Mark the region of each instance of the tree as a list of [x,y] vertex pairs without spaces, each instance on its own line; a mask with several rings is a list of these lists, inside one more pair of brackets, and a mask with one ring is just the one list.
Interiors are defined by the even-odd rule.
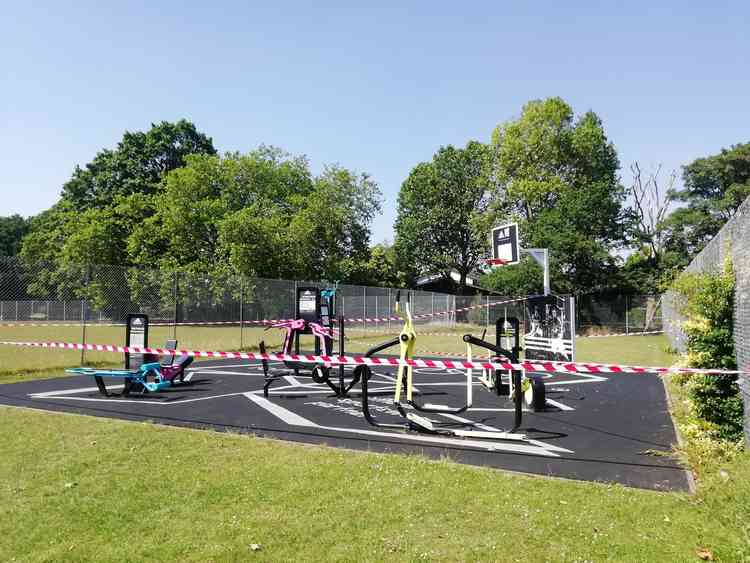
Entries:
[[377,244],[369,249],[369,259],[360,265],[359,271],[354,272],[351,282],[364,285],[388,287],[406,287],[411,285],[408,275],[403,267],[395,246],[386,242]]
[[634,162],[630,167],[633,178],[629,191],[633,204],[634,220],[633,229],[634,241],[639,248],[647,247],[645,254],[652,265],[656,265],[663,251],[664,243],[664,235],[662,224],[669,209],[670,201],[668,194],[673,191],[677,173],[673,171],[666,180],[666,189],[661,184],[660,177],[661,165],[648,175],[645,180],[638,162]]
[[488,152],[486,145],[471,140],[463,150],[450,146],[442,147],[433,157],[432,161],[418,164],[403,183],[399,192],[397,218],[395,225],[397,253],[412,265],[409,273],[412,277],[430,273],[439,273],[449,280],[451,270],[457,271],[460,276],[457,289],[460,294],[466,286],[466,278],[481,262],[487,253],[490,222],[486,214],[489,205],[487,168]]
[[652,294],[661,293],[666,276],[671,269],[680,264],[679,256],[665,250],[665,235],[663,223],[670,206],[669,194],[673,189],[676,179],[676,172],[670,173],[666,180],[666,186],[661,177],[661,165],[645,175],[637,161],[629,166],[633,178],[628,190],[632,205],[630,212],[629,240],[635,251],[627,257],[619,273],[619,287],[623,292]]
[[92,162],[82,168],[76,167],[70,180],[62,187],[62,198],[78,208],[100,208],[110,205],[116,197],[134,194],[155,194],[159,189],[159,184],[166,173],[183,166],[187,156],[193,154],[217,154],[210,138],[196,130],[195,125],[184,119],[174,123],[164,122],[153,124],[147,132],[126,132],[115,150],[105,149],[98,153]]
[[672,201],[684,204],[669,215],[664,222],[665,246],[671,250],[682,254],[688,262],[713,238],[727,220],[731,218],[745,199],[750,198],[750,143],[734,145],[729,149],[722,149],[719,154],[697,159],[683,168],[683,190],[670,190],[669,196]]
[[18,214],[6,217],[0,217],[0,257],[9,256],[14,256],[19,252],[21,240],[28,230],[29,226],[29,222]]
[[128,239],[128,249],[135,263],[158,264],[168,269],[179,266],[195,272],[207,272],[222,268],[251,277],[349,280],[359,264],[368,260],[369,224],[380,208],[378,187],[365,175],[359,175],[340,167],[327,167],[319,177],[312,177],[306,158],[292,156],[272,147],[262,147],[245,155],[231,154],[225,156],[199,155],[188,157],[186,166],[168,173],[165,183],[165,192],[155,198],[156,213],[139,226]]
[[[604,289],[612,285],[616,268],[612,250],[624,243],[626,215],[622,207],[625,191],[618,178],[619,161],[614,146],[607,138],[600,118],[590,110],[575,120],[572,108],[559,97],[526,103],[520,117],[500,125],[493,131],[492,144],[493,157],[492,178],[494,185],[492,211],[499,221],[519,221],[523,246],[550,248],[552,288],[559,292],[584,292]],[[503,287],[495,286],[498,291],[506,291]]]

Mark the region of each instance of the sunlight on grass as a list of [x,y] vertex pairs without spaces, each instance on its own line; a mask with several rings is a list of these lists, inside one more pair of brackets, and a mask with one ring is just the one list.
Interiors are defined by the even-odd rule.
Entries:
[[[409,456],[358,453],[209,432],[166,428],[152,425],[0,407],[3,424],[0,463],[0,560],[169,560],[192,561],[221,560],[493,560],[568,561],[581,560],[660,561],[695,560],[695,549],[707,548],[723,560],[734,561],[749,553],[745,526],[750,520],[750,463],[729,466],[733,487],[711,480],[697,495],[657,493],[607,485],[529,477]],[[249,550],[251,542],[262,546],[257,554]]]

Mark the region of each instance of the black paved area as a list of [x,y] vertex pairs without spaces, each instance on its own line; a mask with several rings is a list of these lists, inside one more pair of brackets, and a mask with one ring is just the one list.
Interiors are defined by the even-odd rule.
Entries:
[[[222,360],[194,363],[190,372],[191,383],[153,394],[105,397],[99,394],[91,377],[79,376],[4,385],[0,386],[0,404],[132,420],[147,420],[172,425],[242,431],[280,439],[383,452],[418,453],[437,458],[446,456],[458,462],[575,479],[621,483],[629,486],[663,490],[688,490],[687,474],[672,457],[661,455],[677,442],[661,381],[655,375],[614,375],[610,377],[546,374],[548,409],[542,413],[525,412],[521,431],[529,437],[527,442],[465,439],[377,429],[367,424],[362,415],[358,384],[347,398],[336,398],[327,386],[313,383],[310,378],[289,376],[275,382],[268,400],[261,392],[263,382],[261,366],[248,361]],[[491,394],[478,383],[474,384],[474,408],[458,417],[434,414],[427,415],[434,421],[466,429],[469,421],[486,428],[508,429],[513,419],[510,402]],[[423,402],[458,405],[465,394],[465,373],[416,369],[415,386]],[[401,420],[392,406],[394,369],[378,368],[370,383],[370,400],[373,411],[387,423]]]

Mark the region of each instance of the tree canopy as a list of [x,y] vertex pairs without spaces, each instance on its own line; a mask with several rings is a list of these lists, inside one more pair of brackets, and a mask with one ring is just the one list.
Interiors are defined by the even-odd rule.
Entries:
[[489,189],[487,170],[489,152],[487,146],[472,140],[462,150],[449,145],[440,149],[431,161],[418,164],[403,183],[398,198],[397,219],[395,225],[397,251],[405,263],[410,263],[412,276],[430,273],[442,273],[447,280],[452,269],[460,274],[459,291],[463,289],[467,275],[477,267],[487,252]]
[[367,175],[359,175],[340,167],[327,167],[318,177],[313,177],[304,158],[291,156],[278,149],[262,147],[245,155],[231,154],[223,157],[206,155],[188,157],[186,166],[167,174],[164,192],[155,198],[155,214],[138,227],[128,241],[128,250],[136,263],[175,267],[180,264],[193,269],[206,270],[226,262],[233,271],[250,276],[350,280],[359,263],[368,261],[369,226],[374,214],[380,210],[379,190]]
[[[550,248],[552,287],[559,292],[582,292],[605,289],[613,283],[616,266],[613,250],[624,242],[625,211],[623,207],[624,189],[618,178],[619,161],[613,144],[606,136],[601,120],[595,113],[588,111],[576,119],[571,107],[559,97],[526,103],[519,118],[499,125],[492,134],[493,173],[494,190],[491,207],[497,221],[519,221],[522,246]],[[501,268],[486,280],[499,290],[504,291],[504,285],[516,276]],[[530,290],[539,284],[530,279],[525,289]]]
[[5,217],[0,217],[0,257],[14,256],[19,252],[22,239],[28,231],[29,226],[29,222],[18,214]]
[[674,210],[664,221],[662,227],[665,232],[665,247],[669,250],[683,255],[687,264],[720,229],[727,220],[732,217],[744,200],[750,197],[750,143],[734,145],[729,149],[724,149],[718,154],[700,158],[683,167],[683,189],[670,191],[670,197],[673,201],[683,205]]

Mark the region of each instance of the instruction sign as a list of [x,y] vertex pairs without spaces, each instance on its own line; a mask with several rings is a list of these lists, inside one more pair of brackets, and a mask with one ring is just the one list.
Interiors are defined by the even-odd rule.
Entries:
[[[148,328],[149,320],[148,315],[142,314],[128,314],[126,322],[126,340],[125,345],[129,347],[148,347]],[[144,361],[143,354],[135,354],[125,353],[125,369],[138,369]]]
[[320,322],[320,307],[321,303],[320,296],[320,290],[316,287],[297,287],[296,318],[303,319],[308,322]]

